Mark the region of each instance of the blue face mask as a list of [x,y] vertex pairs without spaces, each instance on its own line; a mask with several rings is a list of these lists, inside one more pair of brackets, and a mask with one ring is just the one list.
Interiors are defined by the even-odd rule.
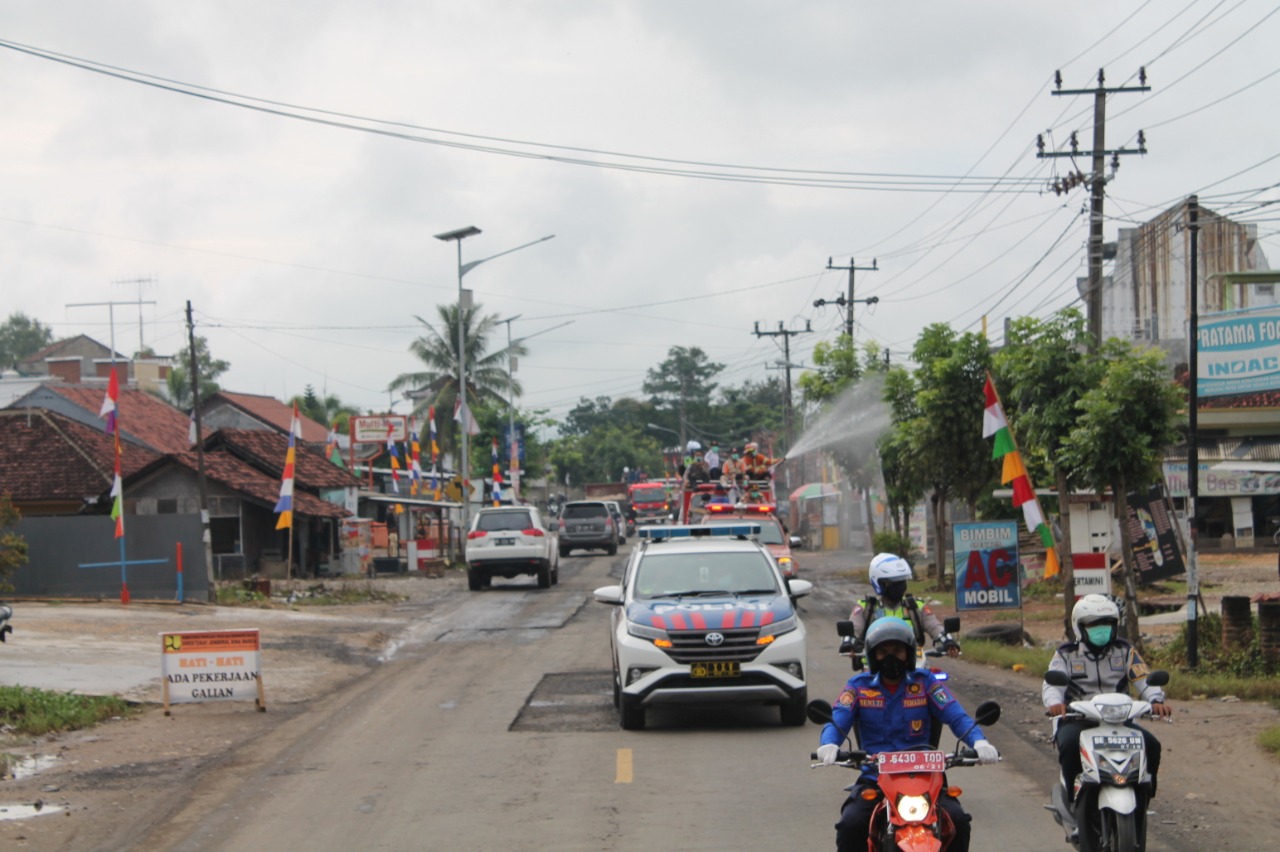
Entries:
[[1085,633],[1090,643],[1096,647],[1103,647],[1107,645],[1112,641],[1113,635],[1113,629],[1111,625],[1098,625],[1085,628]]

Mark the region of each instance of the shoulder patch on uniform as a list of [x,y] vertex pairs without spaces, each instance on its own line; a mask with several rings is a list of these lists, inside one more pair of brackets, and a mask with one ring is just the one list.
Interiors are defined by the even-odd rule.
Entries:
[[944,707],[955,699],[954,697],[946,687],[940,683],[935,683],[929,688],[929,693],[938,707]]
[[921,608],[922,613],[926,615],[932,615],[932,609],[926,605]]
[[836,702],[841,706],[846,707],[852,706],[854,702],[855,698],[854,692],[849,689],[845,689],[840,694]]

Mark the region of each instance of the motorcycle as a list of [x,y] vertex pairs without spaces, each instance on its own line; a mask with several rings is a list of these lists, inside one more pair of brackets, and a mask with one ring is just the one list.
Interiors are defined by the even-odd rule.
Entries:
[[[878,773],[875,787],[865,787],[860,794],[864,799],[875,802],[868,830],[869,852],[940,852],[949,848],[955,833],[950,817],[937,803],[943,792],[944,772],[952,768],[978,765],[978,757],[972,749],[958,741],[954,752],[949,754],[935,749],[914,751],[882,752],[872,755],[860,750],[840,750],[833,765]],[[806,706],[810,721],[824,725],[832,720],[832,706],[824,700],[813,700]],[[1001,709],[995,701],[985,701],[976,708],[975,725],[991,725],[1000,718]],[[959,789],[951,786],[946,794],[959,797]],[[853,793],[859,786],[855,783],[843,789]],[[815,763],[812,768],[824,767],[823,763]],[[818,759],[815,751],[810,759]]]
[[[953,646],[958,647],[958,642],[954,637],[960,630],[960,619],[957,615],[943,619],[944,636],[936,643],[937,647],[927,650],[917,645],[917,668],[929,668],[934,675],[943,680],[947,679],[947,673],[941,669],[924,666],[926,657],[941,657],[946,655],[947,649]],[[841,640],[839,653],[850,658],[852,671],[863,671],[866,667],[865,652],[861,642],[855,638],[853,622],[849,620],[841,620],[836,623],[836,628]]]
[[[1051,804],[1045,806],[1066,833],[1068,842],[1083,852],[1138,852],[1146,847],[1147,809],[1152,782],[1142,733],[1127,723],[1151,714],[1151,704],[1120,693],[1102,693],[1086,698],[1065,671],[1047,671],[1045,681],[1051,685],[1067,689],[1070,710],[1053,721],[1055,738],[1060,722],[1081,720],[1091,724],[1080,733],[1082,772],[1078,778],[1070,779],[1075,793],[1073,802],[1067,802],[1066,780],[1060,776],[1051,793]],[[1166,671],[1153,671],[1146,677],[1149,685],[1164,686],[1170,678]]]
[[11,633],[13,628],[9,623],[13,613],[12,608],[6,605],[0,604],[0,642],[6,641],[6,634]]

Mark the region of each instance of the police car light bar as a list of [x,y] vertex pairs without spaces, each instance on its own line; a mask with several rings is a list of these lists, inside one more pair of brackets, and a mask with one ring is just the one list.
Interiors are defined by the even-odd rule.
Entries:
[[703,508],[711,514],[729,513],[748,513],[753,512],[763,514],[773,514],[776,510],[776,504],[749,504],[740,502],[736,504],[724,503],[709,503]]
[[645,527],[638,530],[638,535],[643,539],[660,540],[682,538],[723,537],[745,537],[761,535],[761,526],[757,523],[744,523],[740,524],[721,524],[708,526],[678,525],[668,525]]

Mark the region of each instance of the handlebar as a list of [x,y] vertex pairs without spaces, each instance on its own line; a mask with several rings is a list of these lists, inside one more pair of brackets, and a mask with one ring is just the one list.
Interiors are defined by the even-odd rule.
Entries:
[[[875,770],[878,766],[875,756],[863,751],[843,749],[837,752],[836,760],[830,765],[854,769],[867,770]],[[968,746],[963,746],[959,752],[946,753],[945,768],[977,766],[980,762],[976,752]],[[816,752],[811,752],[810,759],[816,761],[821,760]],[[813,764],[812,768],[816,768],[826,766],[820,762]]]

